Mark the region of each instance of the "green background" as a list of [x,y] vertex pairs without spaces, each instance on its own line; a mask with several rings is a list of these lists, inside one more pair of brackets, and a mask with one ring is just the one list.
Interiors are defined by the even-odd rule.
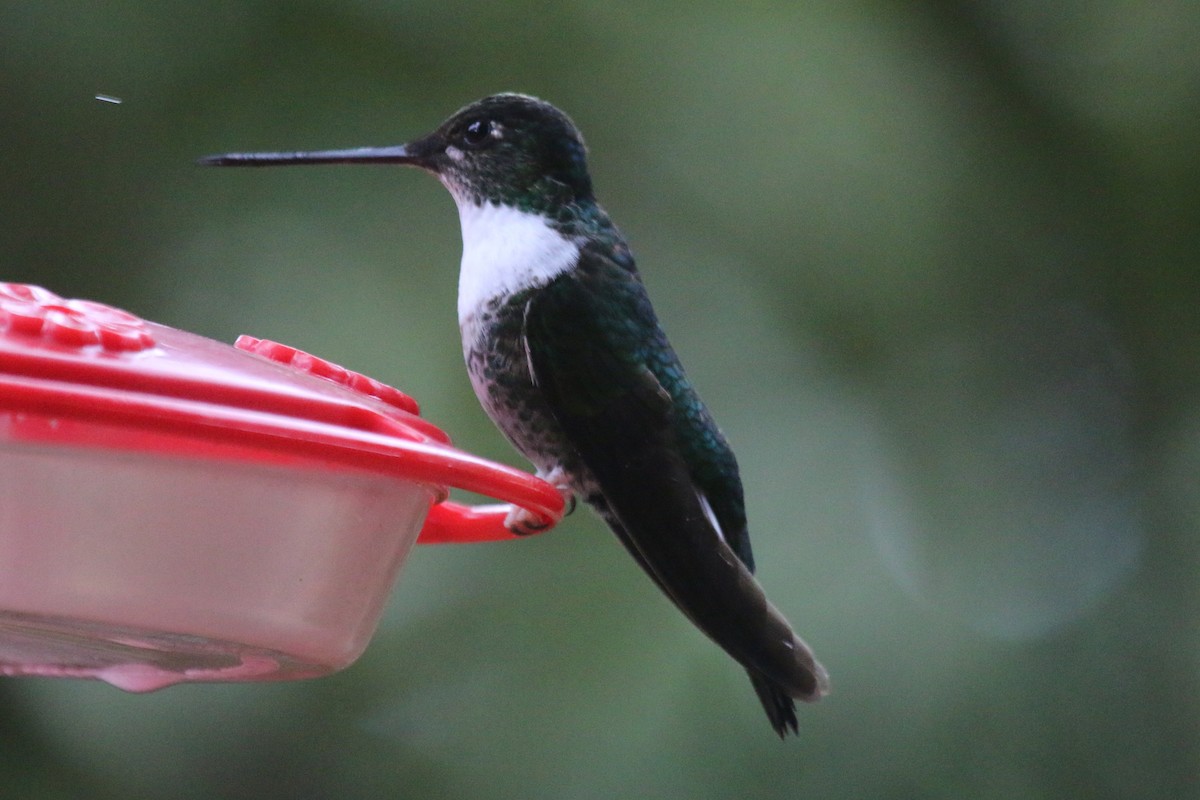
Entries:
[[105,302],[228,342],[241,332],[286,342],[403,388],[466,450],[520,464],[477,407],[462,369],[454,312],[459,233],[452,200],[432,178],[380,166],[247,171],[199,169],[193,158],[214,151],[391,145],[425,132],[462,104],[498,90],[523,90],[561,105],[586,133],[598,196],[629,237],[665,327],[741,459],[762,583],[831,670],[835,693],[800,713],[800,738],[782,743],[773,736],[741,671],[670,608],[594,518],[579,512],[553,533],[517,544],[418,548],[407,563],[377,635],[361,661],[335,677],[291,684],[186,686],[137,697],[98,683],[0,680],[0,795],[21,798],[409,797],[1110,798],[1197,796],[1200,777],[1200,404],[1197,391],[1200,344],[1200,5],[1190,2],[778,2],[723,3],[175,2],[6,2],[0,8],[0,241],[3,277]]

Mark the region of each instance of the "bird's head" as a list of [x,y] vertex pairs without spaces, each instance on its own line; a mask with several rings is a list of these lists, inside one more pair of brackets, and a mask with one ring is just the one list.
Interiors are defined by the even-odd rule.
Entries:
[[453,114],[432,133],[403,145],[324,151],[227,154],[200,159],[203,164],[223,166],[256,166],[343,163],[378,163],[416,166],[435,174],[451,192],[459,205],[488,203],[511,206],[530,212],[548,213],[562,207],[592,201],[592,187],[586,161],[586,148],[577,127],[563,112],[547,102],[526,95],[507,93],[489,96],[468,105]]

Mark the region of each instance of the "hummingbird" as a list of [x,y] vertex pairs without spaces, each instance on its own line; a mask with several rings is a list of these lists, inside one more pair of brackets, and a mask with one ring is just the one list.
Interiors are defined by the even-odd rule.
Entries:
[[[201,158],[204,165],[398,164],[431,172],[450,191],[459,212],[463,247],[458,286],[457,310],[465,360],[473,389],[485,411],[505,436],[563,496],[569,510],[580,497],[598,513],[639,566],[687,618],[745,668],[774,730],[782,738],[798,730],[794,700],[816,701],[828,691],[828,674],[756,582],[742,485],[734,453],[686,374],[659,322],[625,238],[595,199],[583,136],[569,117],[550,103],[524,94],[502,93],[467,104],[425,137],[397,146],[300,152],[234,153]],[[540,521],[515,507],[504,522],[516,534],[535,533]]]

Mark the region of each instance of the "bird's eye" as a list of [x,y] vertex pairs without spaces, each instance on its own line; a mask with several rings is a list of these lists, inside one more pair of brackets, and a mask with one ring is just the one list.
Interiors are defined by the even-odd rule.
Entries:
[[491,121],[476,120],[467,125],[463,132],[462,137],[463,142],[469,146],[476,147],[481,145],[487,141],[493,134],[494,126]]

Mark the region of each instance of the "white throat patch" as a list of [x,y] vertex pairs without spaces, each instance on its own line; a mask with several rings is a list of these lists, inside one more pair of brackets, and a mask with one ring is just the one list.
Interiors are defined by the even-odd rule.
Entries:
[[458,317],[461,324],[489,301],[543,283],[572,268],[578,260],[579,250],[577,245],[549,226],[541,215],[490,203],[480,206],[466,199],[458,203],[463,243],[458,296]]

